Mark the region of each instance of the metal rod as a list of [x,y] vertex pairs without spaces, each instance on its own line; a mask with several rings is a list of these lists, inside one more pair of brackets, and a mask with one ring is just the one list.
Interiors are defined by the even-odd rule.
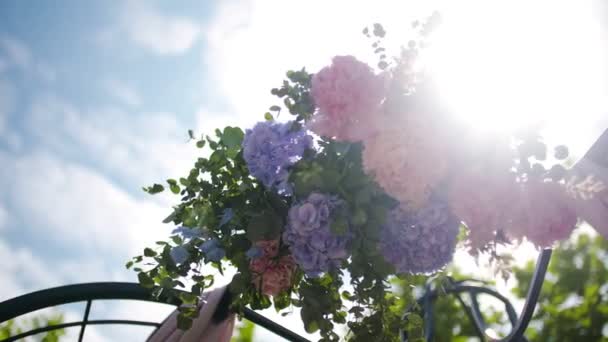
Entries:
[[[146,289],[135,283],[113,282],[101,282],[99,283],[89,283],[63,286],[39,291],[17,297],[0,303],[0,322],[4,322],[24,314],[45,308],[70,303],[103,299],[113,299],[136,300],[164,303],[178,306],[180,303],[166,296],[162,296],[157,300],[151,296],[152,289]],[[296,342],[309,342],[308,340],[250,309],[245,308],[244,317],[249,320],[288,340]]]
[[[35,329],[13,336],[0,342],[10,342],[19,340],[23,338],[45,332],[78,326],[83,324],[85,322],[69,322],[55,325],[51,325]],[[149,326],[157,328],[160,327],[160,323],[152,322],[129,320],[91,320],[86,322],[87,325],[119,324],[132,325]]]
[[90,300],[88,300],[86,306],[82,324],[81,327],[81,328],[78,341],[81,342],[84,336],[84,334],[88,320],[89,315],[91,307],[92,301]]
[[245,308],[243,315],[246,319],[260,326],[264,327],[287,340],[294,342],[310,342],[309,340],[280,325],[264,316],[250,309]]
[[544,249],[539,256],[534,274],[533,275],[524,306],[521,313],[518,321],[509,335],[500,341],[519,341],[523,338],[524,333],[528,326],[533,314],[538,301],[552,252],[552,249]]

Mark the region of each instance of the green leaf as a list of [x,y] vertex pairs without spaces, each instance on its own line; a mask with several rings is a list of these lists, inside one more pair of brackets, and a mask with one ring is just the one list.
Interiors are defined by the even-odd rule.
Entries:
[[206,141],[204,140],[199,140],[198,142],[197,140],[196,147],[199,148],[204,148]]
[[280,295],[273,297],[274,306],[276,311],[278,312],[288,307],[291,303],[291,299],[289,293],[283,291]]
[[153,250],[150,248],[145,248],[144,251],[144,256],[149,257],[153,257],[157,255],[157,253]]
[[185,292],[181,292],[183,293],[180,293],[180,298],[184,304],[195,304],[197,300],[197,296],[193,294]]
[[181,190],[179,185],[173,184],[175,185],[170,185],[170,189],[172,193],[176,194],[180,194],[179,193]]
[[229,127],[225,127],[224,132],[221,139],[224,145],[228,148],[236,147],[241,145],[244,137],[244,133],[240,128],[236,127],[232,127],[228,126]]
[[273,121],[274,119],[274,118],[270,112],[266,112],[264,115],[265,120],[269,121]]
[[276,105],[274,105],[270,107],[269,110],[272,111],[280,111],[281,109],[281,107]]
[[283,222],[282,218],[278,216],[273,210],[268,210],[258,215],[251,218],[246,232],[248,238],[252,241],[256,241],[275,238],[279,235],[283,227]]
[[127,270],[128,269],[129,269],[133,266],[134,262],[132,261],[128,261],[125,266]]
[[360,208],[357,208],[353,216],[352,220],[353,224],[357,226],[361,226],[365,224],[367,221],[367,216],[366,211]]
[[162,185],[158,184],[154,184],[150,187],[144,187],[143,190],[148,193],[151,194],[155,194],[164,191],[164,187]]
[[191,328],[193,322],[192,318],[191,318],[187,316],[182,313],[179,313],[177,317],[177,327],[181,330],[187,330]]
[[230,290],[231,293],[235,295],[245,292],[249,284],[249,283],[246,277],[241,273],[236,273],[238,274],[235,274],[229,286]]
[[154,282],[146,273],[142,272],[138,273],[138,279],[141,286],[145,288],[151,288],[154,286]]
[[373,34],[377,37],[382,38],[385,36],[386,32],[381,24],[377,23],[374,23],[373,26]]
[[176,214],[177,215],[175,211],[174,210],[171,214],[164,219],[163,220],[162,222],[166,224],[169,223],[174,222],[172,221],[176,218]]
[[301,316],[306,332],[311,334],[319,330],[319,325],[317,321],[315,316],[317,316],[315,312],[309,307],[307,306],[303,306],[301,310]]
[[340,235],[342,235],[346,233],[348,229],[348,223],[345,217],[341,216],[337,216],[331,224],[330,228],[333,233]]

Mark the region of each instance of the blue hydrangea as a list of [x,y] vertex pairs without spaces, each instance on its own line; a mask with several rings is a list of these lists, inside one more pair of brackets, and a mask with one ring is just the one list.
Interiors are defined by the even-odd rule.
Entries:
[[206,256],[208,260],[208,261],[215,262],[219,262],[225,257],[226,253],[224,249],[220,248],[215,248],[207,253]]
[[225,250],[221,246],[219,240],[215,239],[209,239],[197,247],[206,257],[208,261],[217,262],[224,258],[226,254]]
[[292,187],[288,182],[289,173],[287,169],[300,159],[303,155],[306,149],[312,148],[312,137],[302,129],[294,131],[292,129],[293,122],[282,123],[266,121],[256,124],[252,129],[247,129],[243,142],[243,156],[247,164],[250,174],[259,180],[267,188],[275,188],[279,193],[289,195],[292,191]]
[[283,234],[283,240],[288,246],[296,262],[308,276],[318,276],[332,268],[339,267],[344,259],[348,257],[347,247],[350,240],[350,234],[339,235],[332,233],[330,229],[332,211],[342,204],[338,197],[317,193],[311,193],[306,200],[294,206],[289,210],[287,226]]
[[422,274],[429,274],[440,270],[452,260],[459,230],[459,221],[450,211],[446,203],[438,200],[434,200],[413,214],[409,214],[398,207],[389,212],[387,221],[382,228],[381,237],[379,248],[387,261],[395,266],[397,273]]
[[186,227],[184,226],[180,226],[176,228],[172,231],[173,236],[174,235],[180,235],[183,239],[188,240],[200,237],[204,236],[203,235],[202,231],[198,229]]
[[172,259],[176,265],[183,264],[189,257],[189,253],[185,247],[183,246],[174,246],[170,251],[170,255]]

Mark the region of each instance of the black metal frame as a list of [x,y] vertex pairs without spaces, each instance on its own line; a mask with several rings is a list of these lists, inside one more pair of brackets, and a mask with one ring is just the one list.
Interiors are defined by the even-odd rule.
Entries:
[[[455,296],[466,312],[469,318],[472,322],[481,341],[512,342],[527,341],[524,334],[529,324],[537,304],[548,267],[552,253],[552,249],[543,249],[539,255],[535,269],[521,314],[518,317],[512,305],[508,299],[496,291],[483,286],[473,285],[471,283],[480,282],[473,280],[455,281],[451,281],[440,289],[432,289],[428,286],[424,295],[418,300],[418,304],[422,309],[425,321],[425,339],[430,342],[433,338],[433,303],[439,295],[447,294],[451,294]],[[481,294],[486,294],[496,298],[504,304],[512,329],[508,336],[498,340],[486,334],[487,325],[481,313],[478,297]],[[471,302],[470,307],[460,296],[464,293],[468,294]],[[407,334],[403,333],[402,340],[407,342]]]
[[[135,300],[162,303],[178,306],[180,303],[163,296],[158,299],[152,298],[151,289],[142,288],[138,283],[112,282],[100,282],[64,286],[38,291],[14,298],[0,303],[0,323],[37,310],[64,304],[79,302],[86,302],[85,312],[82,321],[72,322],[54,325],[31,330],[6,339],[1,342],[16,341],[25,337],[49,331],[71,327],[80,326],[79,342],[83,340],[86,325],[119,324],[160,327],[162,322],[153,322],[133,320],[89,320],[89,316],[91,305],[94,300]],[[250,309],[246,308],[243,314],[244,318],[271,331],[281,337],[293,342],[308,342],[310,341]]]

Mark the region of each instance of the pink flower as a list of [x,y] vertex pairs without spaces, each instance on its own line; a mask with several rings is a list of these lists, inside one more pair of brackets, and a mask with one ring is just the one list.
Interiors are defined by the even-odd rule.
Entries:
[[376,114],[385,95],[385,82],[383,77],[375,74],[373,70],[366,64],[351,56],[335,56],[332,61],[332,65],[324,68],[313,76],[311,94],[318,110],[309,126],[312,131],[319,135],[345,141],[359,141],[369,134]]
[[399,201],[405,209],[416,209],[427,202],[432,189],[444,177],[447,165],[446,159],[445,142],[440,136],[437,128],[424,119],[413,119],[404,116],[398,120],[387,120],[379,129],[378,134],[364,141],[363,164],[365,172],[374,178],[377,183],[390,195]]
[[287,289],[291,286],[293,275],[296,269],[296,265],[291,255],[278,256],[279,248],[279,244],[278,240],[257,241],[256,245],[262,249],[263,253],[261,257],[252,260],[250,264],[250,269],[253,274],[252,281],[254,285],[264,294],[274,296]]
[[496,240],[496,232],[503,231],[510,226],[513,205],[516,203],[517,197],[516,185],[514,177],[510,175],[507,169],[478,169],[457,173],[450,181],[448,193],[448,202],[453,211],[465,224],[469,230],[469,238],[470,246],[474,251],[483,249],[491,242]]
[[512,226],[508,233],[515,238],[521,238],[525,236],[528,240],[540,247],[547,247],[556,241],[567,239],[576,226],[577,222],[577,216],[575,211],[569,204],[569,200],[564,189],[560,184],[553,182],[531,181],[521,185],[518,202],[518,205],[514,214],[514,221]]

